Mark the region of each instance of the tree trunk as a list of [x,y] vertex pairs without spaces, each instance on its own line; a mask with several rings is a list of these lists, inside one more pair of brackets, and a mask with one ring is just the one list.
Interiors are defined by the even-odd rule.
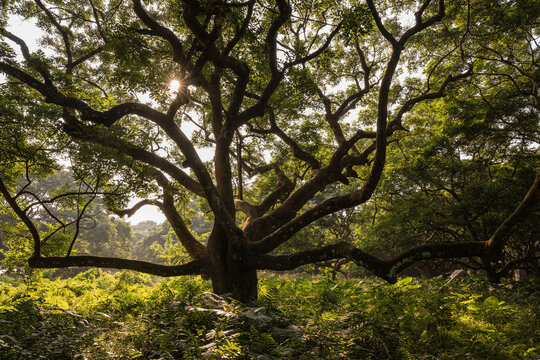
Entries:
[[229,267],[222,272],[213,274],[212,279],[213,292],[221,295],[226,294],[231,294],[232,297],[242,302],[246,302],[257,299],[257,283],[258,285],[257,270],[243,267],[237,263]]
[[234,241],[237,245],[244,242],[238,239],[234,240],[227,238],[226,232],[217,225],[212,232],[209,239],[207,248],[212,266],[212,270],[210,275],[214,292],[220,295],[229,294],[236,299],[245,302],[257,299],[257,287],[258,283],[257,270],[248,264],[242,250],[239,246],[232,246]]
[[488,281],[492,284],[496,284],[500,283],[502,275],[502,274],[497,272],[496,268],[491,262],[488,256],[485,256],[482,260],[484,266],[484,270],[486,273],[486,277]]

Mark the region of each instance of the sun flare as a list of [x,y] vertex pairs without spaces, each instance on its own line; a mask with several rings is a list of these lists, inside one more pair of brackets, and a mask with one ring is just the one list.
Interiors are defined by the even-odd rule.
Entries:
[[171,80],[169,84],[169,91],[172,93],[177,93],[180,87],[180,81],[175,79],[176,80]]

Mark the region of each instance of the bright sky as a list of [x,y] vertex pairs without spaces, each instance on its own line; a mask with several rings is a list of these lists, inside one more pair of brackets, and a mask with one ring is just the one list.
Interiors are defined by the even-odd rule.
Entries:
[[[128,218],[124,217],[123,219],[134,225],[143,221],[152,220],[158,223],[161,223],[165,221],[165,217],[161,211],[154,206],[146,205],[138,210],[135,214]],[[132,199],[129,205],[131,207],[141,199]]]

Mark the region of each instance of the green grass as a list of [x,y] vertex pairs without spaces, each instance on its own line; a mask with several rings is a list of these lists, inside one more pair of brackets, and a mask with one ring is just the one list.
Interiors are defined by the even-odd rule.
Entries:
[[492,287],[480,278],[454,280],[424,280],[404,278],[394,285],[385,284],[373,279],[333,280],[325,274],[316,277],[304,275],[286,276],[263,275],[259,288],[260,298],[256,303],[242,304],[210,293],[209,283],[198,278],[183,277],[164,280],[122,271],[114,275],[92,269],[72,279],[51,281],[43,278],[23,281],[0,276],[0,359],[243,359],[535,359],[540,359],[540,281],[510,282]]

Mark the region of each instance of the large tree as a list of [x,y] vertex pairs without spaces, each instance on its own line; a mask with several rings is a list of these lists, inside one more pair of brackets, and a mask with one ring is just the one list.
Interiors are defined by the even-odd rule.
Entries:
[[[3,1],[0,58],[0,70],[7,78],[2,95],[2,169],[0,189],[8,205],[27,226],[33,238],[34,252],[28,263],[37,268],[89,266],[129,269],[165,276],[200,274],[211,278],[216,293],[232,292],[242,299],[256,298],[258,269],[283,270],[332,259],[348,259],[391,282],[399,272],[416,261],[432,258],[478,257],[496,263],[511,231],[537,204],[540,183],[538,176],[518,207],[487,240],[419,245],[392,259],[379,259],[344,241],[291,254],[277,255],[273,251],[290,240],[297,232],[323,217],[365,204],[375,192],[384,169],[388,145],[403,128],[403,121],[417,104],[444,97],[448,90],[474,75],[479,32],[492,34],[497,31],[514,34],[514,47],[531,51],[535,60],[528,65],[496,52],[484,57],[481,69],[488,63],[500,64],[497,70],[518,72],[520,86],[528,88],[536,100],[537,61],[535,2],[490,2],[494,14],[515,9],[533,22],[506,21],[507,27],[499,30],[489,24],[502,19],[490,16],[486,1],[453,2],[448,8],[444,0],[402,1],[263,1],[250,0],[243,2],[182,0],[127,1],[8,1]],[[135,260],[72,254],[72,250],[85,210],[94,197],[101,197],[112,212],[128,216],[147,204],[161,209],[192,260],[188,263],[167,266]],[[76,175],[80,190],[65,194],[51,193],[37,201],[28,188],[35,178],[46,176],[68,162]],[[205,244],[192,234],[183,209],[195,197],[214,224]],[[32,215],[38,206],[48,210],[57,199],[74,208],[77,215],[70,223],[56,216],[57,228],[42,229]],[[31,50],[21,37],[6,28],[7,21],[16,14],[43,30],[39,49]],[[213,162],[204,162],[199,153],[205,148],[213,151]],[[129,198],[135,196],[143,199],[133,208],[125,208]],[[67,244],[45,251],[44,240],[49,244],[54,240]],[[190,124],[196,129],[190,135],[185,124]],[[61,231],[69,236],[50,236]]]

